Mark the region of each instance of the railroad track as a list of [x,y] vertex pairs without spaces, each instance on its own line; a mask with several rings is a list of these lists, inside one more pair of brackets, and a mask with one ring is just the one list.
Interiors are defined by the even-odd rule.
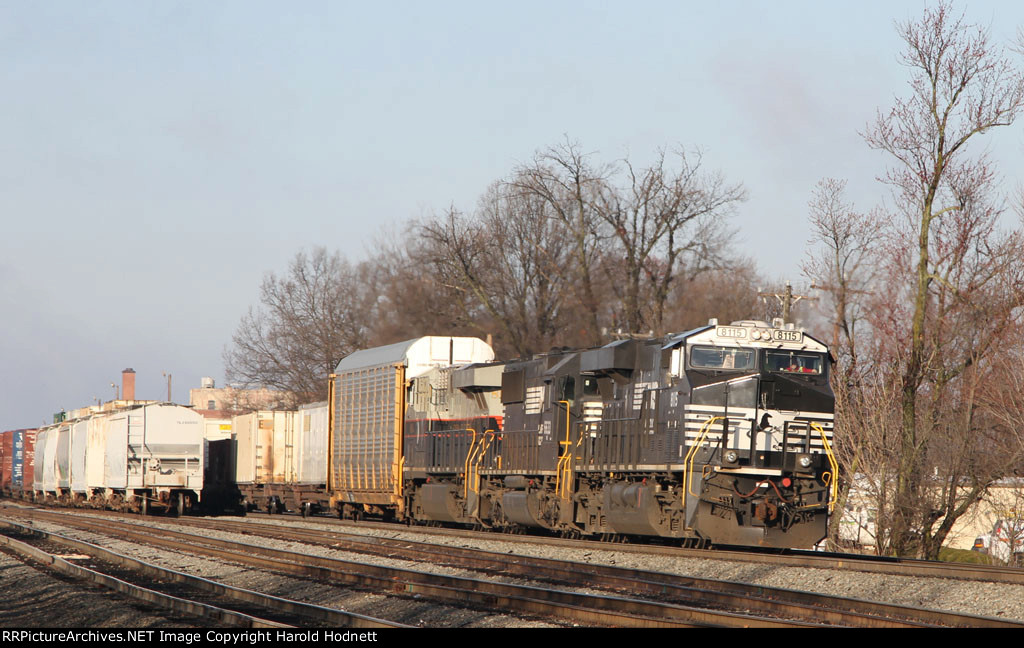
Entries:
[[[494,553],[471,548],[456,547],[337,531],[324,531],[296,528],[283,528],[279,525],[235,522],[217,519],[212,528],[247,535],[325,546],[380,556],[463,567],[490,573],[538,578],[559,584],[600,589],[687,603],[715,604],[734,608],[745,607],[758,612],[808,621],[867,627],[890,627],[904,625],[931,625],[969,627],[989,627],[994,624],[1022,628],[1024,624],[1002,620],[831,596],[801,591],[598,564]],[[181,520],[182,525],[210,528],[211,520]]]
[[558,589],[446,575],[322,557],[207,537],[164,529],[156,529],[111,519],[89,520],[67,513],[24,511],[21,517],[49,522],[142,544],[239,563],[257,569],[268,570],[349,587],[356,587],[403,596],[419,596],[458,605],[490,610],[498,609],[530,617],[541,617],[575,624],[629,627],[785,627],[817,625],[790,619],[775,619],[730,611],[698,608],[616,596],[574,592]]
[[86,542],[35,529],[6,520],[0,520],[0,547],[22,558],[79,581],[89,582],[117,592],[126,597],[178,614],[214,622],[220,626],[248,628],[290,628],[313,625],[328,627],[383,628],[406,626],[388,621],[290,600],[230,586],[147,563]]
[[[395,523],[364,521],[357,522],[326,517],[308,518],[324,524],[355,528],[408,531],[428,535],[502,541],[560,547],[573,550],[611,550],[624,553],[749,562],[764,565],[807,567],[826,569],[845,569],[880,574],[970,580],[1019,585],[1024,585],[1024,569],[991,565],[955,563],[856,554],[791,550],[753,550],[749,547],[697,549],[647,543],[633,544],[626,542],[613,543],[596,540],[559,538],[541,535],[514,535],[454,528],[400,525]],[[272,515],[256,512],[249,515],[258,519],[281,519],[282,515]]]
[[[449,582],[445,585],[520,600],[564,602],[572,607],[573,613],[544,611],[532,603],[520,609],[524,612],[545,613],[578,623],[612,623],[616,625],[659,625],[658,620],[686,625],[715,625],[822,624],[863,627],[978,626],[1024,627],[1020,624],[996,619],[933,611],[779,589],[606,566],[483,552],[476,550],[352,534],[341,531],[320,531],[217,519],[186,519],[175,522],[179,526],[211,529],[320,546],[360,553],[476,570],[488,576],[527,577],[560,587],[593,588],[613,593],[610,597],[570,599],[568,591],[551,589],[541,595],[534,586],[527,591],[510,589],[490,583],[485,587],[477,578],[462,582]],[[168,535],[194,547],[197,543],[224,551],[235,543],[171,531],[160,531],[166,543]],[[376,576],[417,588],[429,586],[429,578],[421,573],[402,570]],[[154,530],[119,521],[116,533],[151,544]],[[66,514],[56,514],[54,520],[87,530],[110,532],[109,522],[66,521]],[[303,557],[295,560],[317,563],[314,569],[353,569],[353,562]],[[248,546],[245,553],[280,556],[283,552]],[[633,610],[633,619],[609,617],[611,610]],[[588,609],[598,611],[597,616],[579,611]],[[263,568],[281,568],[263,562]],[[388,584],[378,580],[377,587]]]
[[[410,532],[428,535],[532,544],[565,548],[569,550],[613,550],[621,553],[748,562],[763,565],[806,567],[825,569],[845,569],[878,574],[971,580],[1018,585],[1024,585],[1024,569],[992,565],[954,563],[847,553],[838,553],[797,550],[753,550],[749,547],[698,549],[648,543],[611,542],[585,539],[570,539],[539,535],[498,534],[494,532],[455,528],[428,526],[420,526],[362,520],[358,522],[325,516],[316,516],[304,519],[316,523],[341,527]],[[261,512],[251,512],[248,517],[259,519],[279,519],[298,518],[298,514],[272,515]],[[21,506],[32,506],[49,510],[67,510],[58,508],[22,503]],[[96,514],[120,515],[116,512],[92,510]]]

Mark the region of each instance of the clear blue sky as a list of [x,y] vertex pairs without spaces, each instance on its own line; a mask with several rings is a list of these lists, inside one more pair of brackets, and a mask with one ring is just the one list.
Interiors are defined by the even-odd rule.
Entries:
[[[884,200],[887,191],[875,181],[888,161],[866,147],[857,132],[907,86],[893,21],[919,17],[925,2],[517,2],[276,2],[34,1],[0,2],[0,215],[0,429],[37,425],[56,412],[111,398],[123,367],[137,370],[138,398],[162,398],[167,390],[161,372],[173,373],[174,399],[182,402],[204,374],[224,382],[221,353],[268,271],[281,272],[299,249],[321,245],[361,259],[384,228],[454,205],[469,211],[488,184],[567,135],[608,161],[628,154],[642,164],[657,146],[700,147],[707,166],[747,185],[750,197],[732,222],[741,231],[736,250],[756,258],[767,279],[799,279],[798,258],[777,252],[789,242],[806,243],[807,204],[816,181],[826,176],[848,178],[851,198],[864,210]],[[970,21],[990,26],[997,41],[1008,42],[1024,22],[1024,2],[962,4]],[[1019,124],[985,140],[1011,190],[1017,186],[1024,144]]]

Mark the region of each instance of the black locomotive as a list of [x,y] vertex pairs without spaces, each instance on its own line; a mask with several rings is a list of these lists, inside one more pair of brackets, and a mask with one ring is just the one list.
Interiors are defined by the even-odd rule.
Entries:
[[[720,327],[714,319],[706,326],[662,339],[622,340],[595,349],[555,351],[526,360],[436,368],[408,380],[403,434],[395,440],[395,475],[402,474],[386,498],[373,498],[373,509],[417,521],[453,522],[507,530],[537,528],[572,536],[659,536],[690,544],[710,543],[778,547],[811,547],[823,538],[836,496],[837,465],[831,450],[835,402],[829,384],[830,357],[826,346],[800,329],[747,320]],[[335,507],[360,508],[359,495],[345,488],[343,477],[335,486]],[[344,433],[332,424],[333,444],[344,442]]]

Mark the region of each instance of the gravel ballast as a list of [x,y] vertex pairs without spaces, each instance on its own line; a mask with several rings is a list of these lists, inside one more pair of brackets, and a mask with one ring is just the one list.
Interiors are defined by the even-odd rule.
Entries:
[[[663,556],[617,551],[613,548],[569,552],[564,548],[504,540],[456,538],[401,530],[385,530],[345,526],[344,532],[463,547],[472,547],[487,551],[604,564],[704,578],[734,581],[938,610],[1024,621],[1024,586],[937,578],[883,575],[854,571],[767,565],[741,561]],[[352,590],[239,567],[222,561],[179,554],[80,531],[65,530],[58,526],[36,522],[36,528],[61,532],[149,562],[245,588],[419,626],[489,627],[546,626],[550,624],[492,612],[471,610],[416,599]],[[462,569],[370,556],[337,549],[189,527],[187,532],[312,555],[478,578],[479,574]],[[337,531],[337,526],[289,517],[247,521]],[[181,528],[150,517],[145,523],[173,529]],[[141,519],[133,516],[130,520],[138,524]]]

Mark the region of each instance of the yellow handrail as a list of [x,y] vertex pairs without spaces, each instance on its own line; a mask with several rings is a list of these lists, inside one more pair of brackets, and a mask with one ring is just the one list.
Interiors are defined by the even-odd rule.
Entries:
[[698,437],[691,446],[684,460],[683,491],[682,507],[684,520],[686,519],[687,505],[687,494],[690,493],[697,497],[698,493],[692,493],[692,465],[697,451],[707,435],[710,428],[715,422],[725,418],[716,416],[710,418],[703,424],[698,433]]
[[566,431],[565,440],[558,443],[564,448],[562,454],[559,458],[556,471],[556,491],[561,499],[568,500],[570,495],[569,483],[571,479],[571,464],[572,452],[570,436],[571,417],[570,406],[570,402],[566,400],[560,400],[559,404],[565,404],[566,418]]
[[830,490],[830,496],[828,504],[828,509],[829,513],[833,513],[838,496],[838,464],[824,430],[820,424],[811,422],[809,426],[818,431],[822,439],[823,444],[832,472],[823,474],[823,477],[827,477],[826,482]]
[[471,476],[467,476],[472,492],[479,493],[479,473],[480,465],[483,461],[490,446],[496,436],[494,430],[489,429],[482,432],[481,442],[476,453],[476,457],[471,470]]
[[688,450],[687,455],[684,461],[684,511],[685,509],[685,496],[687,492],[695,496],[699,494],[692,492],[692,465],[696,454],[708,433],[712,425],[719,420],[725,420],[725,417],[715,416],[708,419],[699,430],[697,438]]
[[469,466],[470,462],[473,457],[476,441],[476,431],[471,428],[466,428],[465,431],[471,432],[473,436],[471,443],[465,462],[463,475],[464,483],[464,497],[468,499],[469,487]]

